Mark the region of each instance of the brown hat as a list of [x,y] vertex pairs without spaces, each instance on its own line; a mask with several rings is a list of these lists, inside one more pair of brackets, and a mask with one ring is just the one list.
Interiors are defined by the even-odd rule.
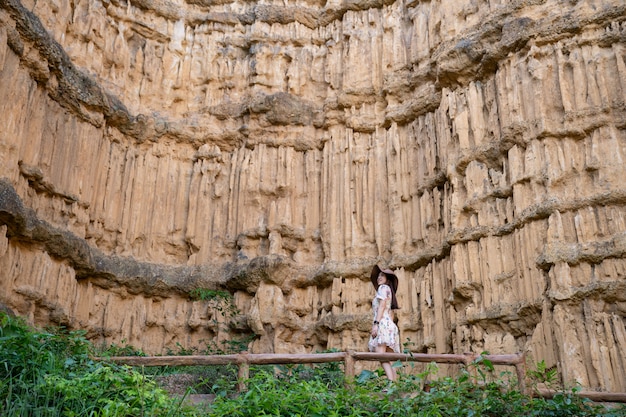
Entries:
[[370,279],[375,289],[378,289],[378,276],[380,272],[384,273],[386,276],[389,284],[392,289],[392,300],[391,309],[398,309],[396,297],[396,292],[398,288],[398,278],[392,270],[388,269],[383,269],[376,265],[375,264],[370,275]]

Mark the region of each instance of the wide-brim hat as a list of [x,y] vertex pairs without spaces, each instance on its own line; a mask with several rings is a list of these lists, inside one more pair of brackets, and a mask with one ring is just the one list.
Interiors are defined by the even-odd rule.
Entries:
[[392,288],[394,293],[397,292],[398,286],[398,278],[392,270],[388,269],[383,269],[376,265],[375,265],[372,270],[370,277],[372,283],[375,289],[379,288],[378,287],[378,283],[377,281],[379,273],[381,272],[385,274],[388,282]]

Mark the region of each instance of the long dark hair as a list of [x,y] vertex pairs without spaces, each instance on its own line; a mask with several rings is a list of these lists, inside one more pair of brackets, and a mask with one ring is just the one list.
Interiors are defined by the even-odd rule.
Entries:
[[[392,294],[391,306],[389,307],[393,310],[401,309],[398,305],[396,295],[396,291],[393,284],[392,285],[392,280],[387,273],[381,271],[386,277],[387,283],[382,285],[386,285],[390,287]],[[393,276],[395,279],[396,287],[397,285],[397,278],[394,274]]]
[[377,282],[378,276],[381,272],[385,275],[387,283],[386,283],[390,288],[392,292],[392,300],[390,308],[394,310],[399,308],[397,301],[396,295],[396,291],[398,286],[398,277],[394,274],[392,270],[388,269],[383,269],[376,265],[375,264],[370,274],[370,280],[377,291],[379,286]]
[[390,286],[392,293],[391,309],[394,310],[396,310],[400,308],[398,305],[395,291],[393,287],[393,286],[390,285]]

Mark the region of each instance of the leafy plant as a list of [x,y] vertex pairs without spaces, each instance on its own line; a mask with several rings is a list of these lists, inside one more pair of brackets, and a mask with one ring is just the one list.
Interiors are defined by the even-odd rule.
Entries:
[[[197,288],[189,292],[190,299],[197,301],[204,301],[208,302],[208,308],[214,311],[212,323],[216,328],[228,333],[232,334],[234,329],[240,329],[242,325],[240,318],[241,313],[235,304],[233,296],[229,292],[221,290],[214,290],[203,288]],[[253,334],[248,334],[241,337],[232,337],[227,340],[220,341],[221,346],[216,342],[212,340],[207,342],[205,350],[197,350],[203,354],[225,354],[238,353],[247,350],[249,343],[257,336]],[[184,354],[194,354],[189,351]],[[218,316],[224,319],[219,321]]]
[[234,302],[233,296],[229,292],[221,290],[213,290],[202,288],[197,288],[189,292],[190,299],[198,301],[210,301],[210,306],[220,313],[224,317],[232,317],[240,313]]
[[114,343],[110,344],[112,345],[106,346],[100,350],[99,355],[104,357],[119,356],[146,356],[145,352],[132,346],[126,343],[126,340],[123,339],[120,346]]
[[170,348],[167,349],[167,355],[174,356],[190,356],[198,353],[198,348],[194,347],[186,348],[183,346],[178,342],[176,342],[176,347],[178,348],[177,352]]
[[553,389],[557,389],[559,383],[557,369],[554,367],[548,368],[544,360],[543,360],[535,364],[535,369],[526,372],[533,382],[534,387],[537,388],[538,383],[544,384],[546,388]]
[[85,333],[81,331],[67,331],[61,328],[38,331],[31,329],[23,320],[0,313],[0,401],[0,407],[3,416],[65,416],[70,417],[87,416],[110,417],[143,416],[194,416],[196,411],[182,407],[180,401],[172,399],[152,381],[132,368],[90,359],[94,348],[85,338]]
[[[215,401],[204,408],[183,406],[182,399],[172,398],[156,384],[153,378],[142,370],[91,359],[93,348],[85,338],[84,332],[59,329],[33,330],[21,320],[0,314],[0,412],[1,416],[86,417],[168,416],[172,417],[253,416],[269,415],[278,416],[380,417],[385,416],[449,417],[492,416],[596,416],[617,417],[626,415],[626,406],[606,408],[580,397],[577,388],[570,391],[560,391],[552,398],[538,398],[522,395],[507,378],[496,374],[492,363],[483,356],[461,370],[457,377],[437,377],[437,365],[427,364],[423,373],[415,374],[402,367],[397,381],[390,385],[381,370],[362,372],[351,384],[346,384],[340,362],[316,365],[264,366],[251,366],[247,392],[236,392],[236,366],[228,366],[229,374],[203,381],[216,396]],[[552,373],[539,363],[535,375],[550,381]]]
[[201,350],[202,354],[210,355],[229,354],[239,353],[247,350],[250,342],[257,336],[253,334],[251,335],[247,335],[240,338],[235,338],[221,341],[219,344],[213,340],[203,342],[206,343],[205,348]]
[[405,342],[402,343],[403,348],[402,351],[403,353],[408,354],[412,356],[412,354],[416,346],[416,345],[411,339],[407,337]]

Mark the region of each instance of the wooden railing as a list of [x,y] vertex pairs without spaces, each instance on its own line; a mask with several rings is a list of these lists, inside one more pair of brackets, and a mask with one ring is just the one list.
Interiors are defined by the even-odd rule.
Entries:
[[[249,377],[249,365],[305,364],[337,362],[344,362],[344,373],[348,382],[355,376],[355,365],[357,361],[419,362],[426,363],[462,364],[468,365],[480,358],[490,361],[494,365],[502,365],[515,367],[520,393],[527,394],[526,379],[525,356],[521,354],[480,355],[467,353],[463,354],[384,353],[347,351],[343,352],[304,354],[252,354],[244,352],[239,354],[221,355],[160,356],[145,357],[141,356],[117,357],[101,358],[115,363],[136,366],[195,366],[228,365],[233,364],[238,366],[238,391],[246,390],[246,382]],[[626,403],[626,393],[619,393],[588,391],[578,391],[577,395],[597,401]],[[544,390],[537,390],[530,395],[552,398],[556,391]]]
[[[481,356],[476,354],[435,354],[413,353],[383,353],[346,351],[340,352],[305,354],[255,354],[245,353],[225,355],[158,356],[148,357],[137,356],[121,357],[111,357],[106,359],[116,363],[137,366],[188,366],[221,365],[233,364],[238,365],[238,387],[240,391],[245,389],[245,382],[249,376],[249,365],[291,364],[304,364],[338,362],[344,362],[344,371],[347,381],[355,376],[355,365],[357,361],[420,362],[428,363],[463,364],[470,364]],[[507,365],[515,367],[521,393],[526,391],[525,383],[526,375],[524,354],[506,354],[505,355],[481,355],[484,359],[495,365]]]

